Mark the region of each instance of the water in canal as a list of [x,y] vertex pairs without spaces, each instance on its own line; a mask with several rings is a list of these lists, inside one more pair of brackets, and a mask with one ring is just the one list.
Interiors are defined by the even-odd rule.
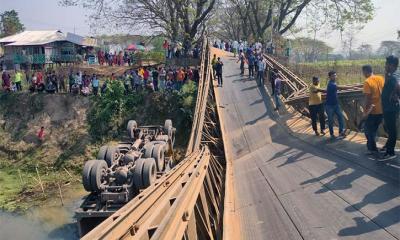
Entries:
[[70,188],[64,192],[64,206],[62,206],[60,198],[53,198],[47,201],[42,206],[33,208],[24,215],[18,215],[4,212],[0,212],[0,240],[12,239],[15,240],[28,240],[73,239],[78,239],[78,231],[75,219],[73,218],[75,209],[78,207],[81,202],[82,197],[86,194],[80,185]]

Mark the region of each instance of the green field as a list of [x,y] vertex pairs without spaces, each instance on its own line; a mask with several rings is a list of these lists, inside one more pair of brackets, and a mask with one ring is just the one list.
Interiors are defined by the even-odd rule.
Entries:
[[362,66],[367,64],[371,65],[375,73],[380,75],[384,75],[384,67],[385,59],[367,59],[365,60],[350,60],[328,61],[321,61],[310,63],[296,63],[288,65],[291,71],[292,71],[302,79],[307,82],[311,82],[312,77],[315,76],[319,77],[321,81],[321,85],[325,87],[328,77],[328,72],[333,70],[337,72],[339,84],[353,84],[362,83],[365,79],[361,71]]

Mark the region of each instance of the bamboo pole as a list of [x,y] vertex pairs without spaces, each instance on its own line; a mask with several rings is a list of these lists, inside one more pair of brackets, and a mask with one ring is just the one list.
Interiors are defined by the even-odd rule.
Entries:
[[59,191],[59,193],[61,201],[62,206],[64,206],[64,202],[61,189],[59,182],[57,182],[58,187]]
[[18,169],[19,176],[21,184],[21,187],[24,185],[21,174],[20,169]]
[[40,177],[37,165],[36,166],[36,172],[38,177],[38,181],[41,187],[43,194],[45,194],[43,185]]

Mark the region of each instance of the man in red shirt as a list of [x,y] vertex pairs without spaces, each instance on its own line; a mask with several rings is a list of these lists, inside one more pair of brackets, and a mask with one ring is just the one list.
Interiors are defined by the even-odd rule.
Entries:
[[43,142],[44,138],[44,128],[43,125],[37,135],[39,140],[42,142]]
[[150,74],[147,68],[145,68],[144,71],[143,75],[144,83],[145,89],[148,83],[149,76]]
[[182,87],[185,76],[185,73],[183,68],[180,68],[177,73],[177,90],[179,91],[181,88]]
[[167,59],[168,57],[169,53],[168,55],[169,44],[167,40],[168,39],[165,39],[163,44],[163,48],[165,52],[165,53]]

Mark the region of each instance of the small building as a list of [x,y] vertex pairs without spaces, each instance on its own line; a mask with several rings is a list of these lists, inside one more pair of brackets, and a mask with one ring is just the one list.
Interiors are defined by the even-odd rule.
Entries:
[[53,31],[26,31],[0,39],[0,47],[4,49],[3,64],[7,69],[18,68],[36,68],[42,68],[47,64],[75,63],[83,61],[84,56],[98,44],[95,38],[85,38],[76,34],[68,33],[65,34],[57,29]]

